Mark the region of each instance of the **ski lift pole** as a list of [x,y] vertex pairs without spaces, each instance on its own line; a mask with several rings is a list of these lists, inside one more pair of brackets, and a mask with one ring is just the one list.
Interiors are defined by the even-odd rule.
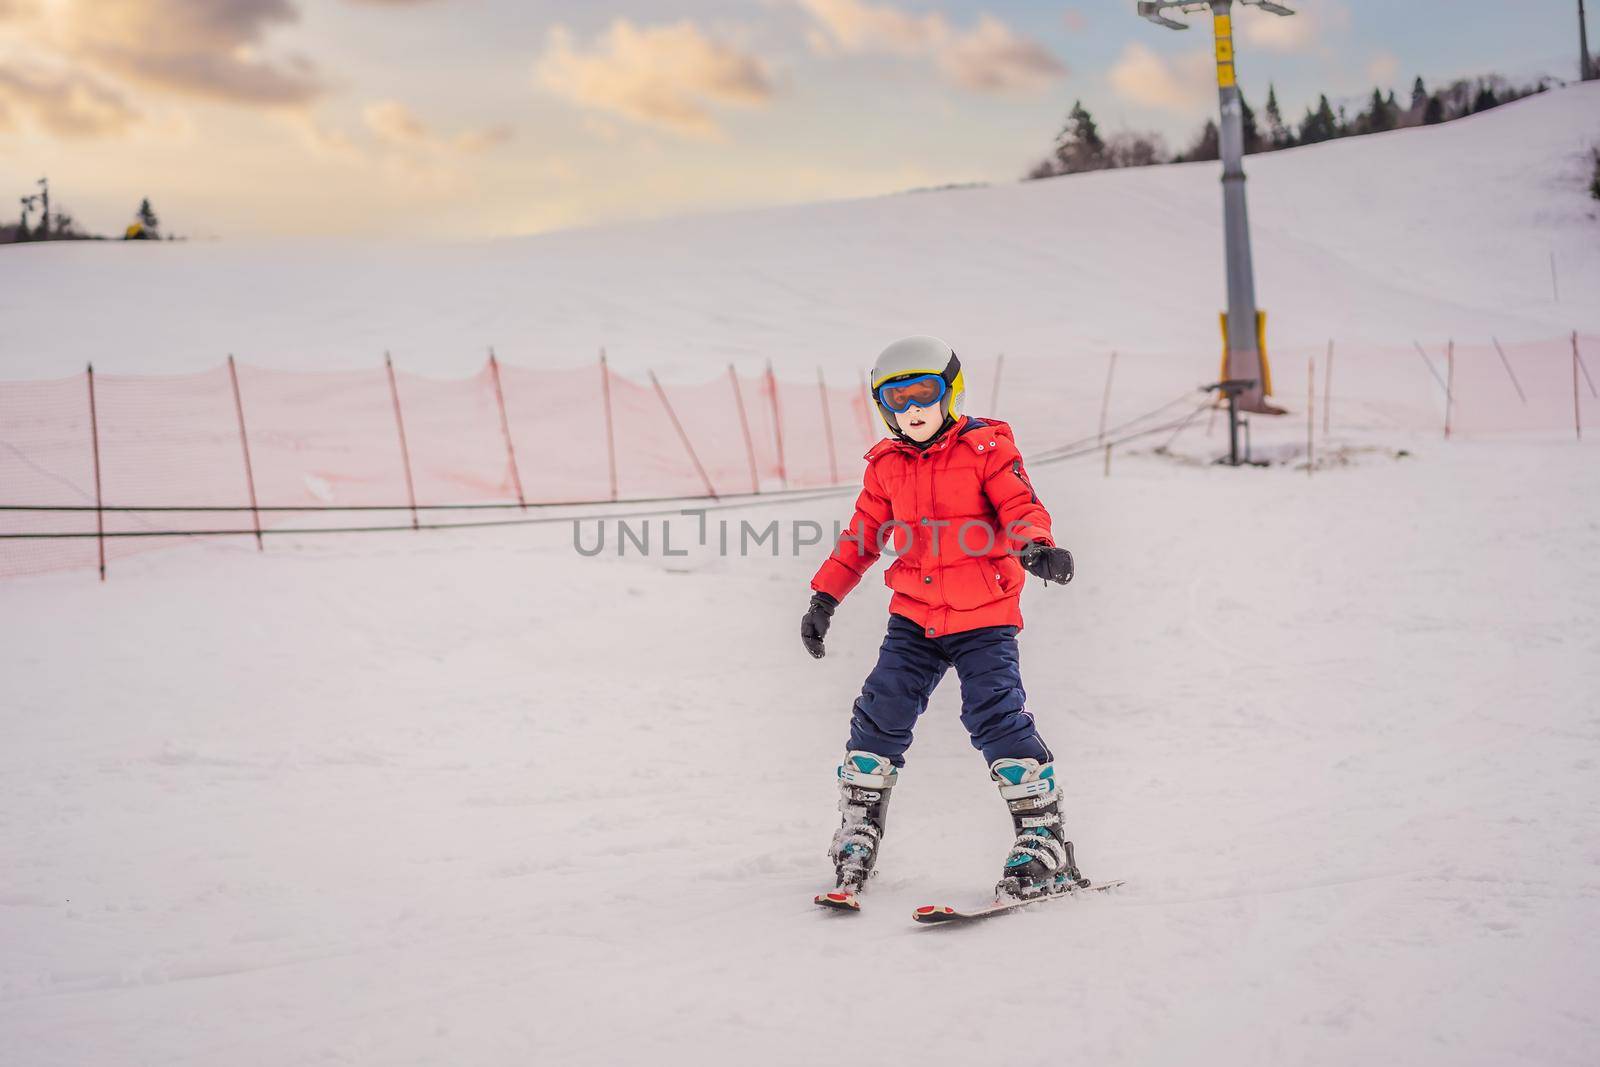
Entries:
[[1238,434],[1240,425],[1239,414],[1239,397],[1246,394],[1258,384],[1254,380],[1244,379],[1226,379],[1205,387],[1205,392],[1220,392],[1226,397],[1229,411],[1229,436],[1230,444],[1228,465],[1236,467],[1240,465]]
[[[1184,30],[1189,26],[1162,13],[1174,8],[1184,12],[1210,12],[1213,20],[1215,65],[1220,114],[1219,134],[1224,208],[1225,263],[1228,304],[1226,314],[1226,358],[1223,373],[1229,381],[1251,381],[1251,386],[1242,396],[1242,405],[1248,412],[1279,413],[1264,400],[1268,382],[1259,341],[1252,258],[1242,158],[1245,151],[1242,120],[1243,102],[1237,83],[1231,18],[1234,0],[1139,0],[1135,8],[1141,17],[1169,29]],[[1269,0],[1237,0],[1241,5],[1255,6],[1274,15],[1289,16],[1294,10]],[[1237,406],[1239,398],[1229,398]]]

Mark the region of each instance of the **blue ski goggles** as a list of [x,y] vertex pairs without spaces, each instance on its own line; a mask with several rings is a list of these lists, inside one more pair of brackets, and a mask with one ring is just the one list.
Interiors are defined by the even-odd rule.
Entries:
[[904,413],[912,407],[932,408],[939,403],[947,391],[947,384],[941,375],[932,373],[885,383],[876,389],[876,396],[879,404],[888,411],[895,414]]

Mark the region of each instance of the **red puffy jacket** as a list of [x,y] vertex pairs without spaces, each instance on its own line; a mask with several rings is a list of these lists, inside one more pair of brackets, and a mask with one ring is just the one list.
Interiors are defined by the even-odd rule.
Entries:
[[881,440],[866,456],[868,464],[850,525],[812,580],[811,588],[842,601],[890,542],[897,557],[884,577],[893,592],[889,611],[918,623],[929,637],[991,626],[1023,626],[1019,600],[1026,574],[1014,553],[1033,539],[1051,543],[1050,516],[1032,489],[1008,424],[963,416],[935,442],[922,450],[896,438]]

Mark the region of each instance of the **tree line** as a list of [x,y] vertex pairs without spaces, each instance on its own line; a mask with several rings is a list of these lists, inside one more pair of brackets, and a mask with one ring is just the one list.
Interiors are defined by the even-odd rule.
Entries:
[[[1551,81],[1543,78],[1530,85],[1514,85],[1498,75],[1459,80],[1431,93],[1420,76],[1413,82],[1409,102],[1402,104],[1393,92],[1374,88],[1361,110],[1350,116],[1344,103],[1335,108],[1323,93],[1314,107],[1309,107],[1297,124],[1285,121],[1274,87],[1270,85],[1261,119],[1241,95],[1244,151],[1253,154],[1407,127],[1438,124],[1491,109],[1514,100],[1548,90]],[[1076,100],[1048,156],[1032,168],[1025,177],[1035,179],[1096,170],[1220,159],[1220,133],[1216,121],[1208,119],[1188,145],[1172,154],[1159,134],[1125,130],[1103,138],[1090,112]]]
[[[71,214],[61,207],[51,209],[48,179],[40,179],[37,183],[41,191],[19,197],[21,210],[18,222],[0,225],[0,244],[46,241],[79,240],[105,240],[105,236],[90,233],[81,228]],[[131,222],[120,237],[125,240],[162,240],[160,222],[148,198],[143,198]],[[36,223],[31,220],[36,210],[39,214]],[[179,239],[169,234],[165,240]]]

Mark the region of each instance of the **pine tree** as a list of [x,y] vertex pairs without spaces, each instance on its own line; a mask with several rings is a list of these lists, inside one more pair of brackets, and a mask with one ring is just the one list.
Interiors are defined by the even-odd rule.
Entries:
[[1265,109],[1265,114],[1267,121],[1267,133],[1271,149],[1277,150],[1288,146],[1292,143],[1292,137],[1285,126],[1275,93],[1275,87],[1269,83],[1269,93]]
[[1472,113],[1477,113],[1497,107],[1500,102],[1491,84],[1486,82],[1481,84],[1471,108]]
[[1220,131],[1215,121],[1208,119],[1197,138],[1190,147],[1175,158],[1175,162],[1211,161],[1220,159]]
[[1070,173],[1101,169],[1107,165],[1104,142],[1090,113],[1082,106],[1081,101],[1076,101],[1062,130],[1058,136],[1055,149],[1055,155],[1063,173]]
[[1422,121],[1424,125],[1430,125],[1442,123],[1445,119],[1443,100],[1435,94],[1429,97],[1425,107]]
[[1263,144],[1254,111],[1250,108],[1241,91],[1239,98],[1241,109],[1241,124],[1244,154],[1254,154],[1263,150]]
[[159,229],[159,222],[152,208],[148,198],[143,198],[137,213],[138,219],[145,229],[153,233]]
[[1426,107],[1429,96],[1425,88],[1423,79],[1417,75],[1412,88],[1410,110],[1420,116]]
[[1309,108],[1300,126],[1298,141],[1303,144],[1311,144],[1329,140],[1341,135],[1341,125],[1325,94],[1320,96],[1318,106],[1314,111]]
[[1395,116],[1390,106],[1379,90],[1374,88],[1365,123],[1367,132],[1383,132],[1394,128]]

